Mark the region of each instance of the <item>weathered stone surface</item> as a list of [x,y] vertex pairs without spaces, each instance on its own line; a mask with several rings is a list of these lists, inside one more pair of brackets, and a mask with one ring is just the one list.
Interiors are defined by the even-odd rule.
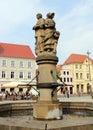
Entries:
[[46,123],[47,125],[47,130],[92,130],[93,126],[93,117],[88,117],[84,118],[84,117],[79,118],[75,118],[73,121],[73,118],[69,117],[67,117],[65,118],[64,116],[64,120],[55,120],[51,121],[53,120],[48,121],[42,120],[32,120],[34,119],[26,121],[25,119],[24,121],[17,119],[13,119],[13,117],[10,121],[9,119],[7,120],[6,118],[2,119],[4,118],[0,118],[0,130],[45,130]]
[[55,21],[53,19],[55,14],[53,13],[49,13],[48,12],[47,17],[46,19],[42,18],[42,14],[40,13],[39,12],[36,16],[38,21],[37,22],[33,27],[33,30],[35,30],[35,41],[36,39],[35,46],[35,52],[37,56],[39,56],[43,54],[44,56],[46,51],[46,54],[56,55],[56,49],[58,41],[60,34],[60,32],[58,31],[56,31],[55,25]]
[[[58,57],[56,55],[56,49],[58,41],[60,34],[56,29],[55,25],[56,25],[54,20],[53,19],[55,14],[53,13],[47,13],[46,17],[47,17],[46,19],[42,18],[42,14],[39,13],[36,15],[38,20],[36,24],[33,26],[33,30],[35,30],[35,41],[36,39],[35,46],[35,52],[37,56],[36,60],[38,67],[38,73],[39,73],[38,77],[38,81],[37,86],[40,91],[40,93],[39,102],[34,105],[34,114],[33,116],[37,119],[54,119],[62,118],[62,113],[60,110],[60,105],[57,100],[57,95],[56,91],[57,89],[55,84],[57,84],[56,69],[56,65],[58,61]],[[46,101],[49,102],[50,100],[51,104],[47,104]],[[58,103],[56,104],[52,103],[55,101]],[[44,102],[41,104],[42,100]],[[51,112],[50,110],[49,108],[51,108]],[[62,108],[61,109],[62,111]]]
[[51,120],[56,119],[57,120],[58,119],[62,119],[62,105],[58,103],[54,102],[56,103],[44,101],[43,102],[39,102],[35,104],[34,103],[33,111],[34,109],[33,113],[34,111],[33,116],[38,119],[43,119],[49,120],[53,119]]
[[[47,129],[50,130],[92,130],[93,126],[93,117],[82,116],[76,117],[78,116],[72,116],[70,114],[66,115],[63,115],[63,120],[37,120],[33,119],[33,118],[30,114],[29,117],[23,116],[23,117],[21,116],[20,118],[18,117],[15,118],[11,116],[12,117],[0,117],[0,130],[45,130],[45,126],[47,123]],[[76,110],[78,105],[78,110],[80,107],[80,109],[82,108],[86,110],[86,111],[90,110],[93,114],[93,101],[91,102],[79,102],[75,101],[77,102],[69,102],[70,108],[71,109],[76,107]],[[17,108],[18,110],[18,105],[20,110],[20,106],[24,106],[23,107],[25,110],[27,105],[29,106],[26,108],[30,107],[31,103],[30,99],[29,101],[8,101],[0,102],[0,106],[3,105],[3,107],[7,105],[12,105],[12,107],[14,103],[15,109]],[[49,104],[50,103],[50,106],[45,108],[49,109],[48,113],[49,112],[51,112],[51,107],[52,109],[51,104],[53,107],[53,103],[52,105],[51,102],[47,102],[48,106]],[[64,108],[68,107],[68,102],[66,103],[67,102],[62,102],[61,104],[63,107]],[[42,101],[40,104],[41,104],[44,102]],[[44,107],[43,105],[43,109],[44,111]],[[53,115],[55,113],[54,111]],[[39,106],[40,108],[40,105]],[[21,111],[22,113],[22,110]],[[50,113],[49,114],[50,116]]]

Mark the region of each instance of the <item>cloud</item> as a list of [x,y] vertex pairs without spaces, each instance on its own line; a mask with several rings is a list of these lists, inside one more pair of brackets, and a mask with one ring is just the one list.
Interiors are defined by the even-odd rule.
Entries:
[[12,31],[14,29],[19,25],[21,24],[25,24],[30,23],[27,21],[31,21],[29,22],[33,21],[33,17],[35,12],[34,9],[37,8],[37,7],[39,0],[36,1],[37,0],[34,0],[34,2],[30,1],[32,0],[6,0],[8,1],[4,0],[1,0],[0,3],[0,29],[2,33],[8,32],[8,33]]
[[[62,63],[64,58],[61,57],[65,57],[68,55],[68,56],[72,53],[86,53],[87,50],[89,50],[93,51],[93,50],[90,49],[93,48],[93,21],[92,23],[93,19],[93,14],[90,12],[93,12],[93,1],[89,0],[82,3],[78,3],[78,5],[74,6],[70,11],[61,18],[59,20],[58,25],[59,23],[59,27],[61,34],[61,36],[59,40],[58,50],[59,52],[58,51],[58,56],[62,58],[60,59],[60,63],[62,59]],[[59,55],[62,55],[63,56],[61,56]],[[61,52],[61,54],[59,53]]]

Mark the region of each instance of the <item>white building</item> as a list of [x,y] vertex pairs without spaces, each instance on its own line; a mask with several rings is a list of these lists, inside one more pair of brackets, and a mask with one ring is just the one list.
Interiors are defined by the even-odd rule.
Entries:
[[[1,91],[4,90],[9,89],[10,92],[13,89],[18,89],[22,91],[23,88],[22,87],[18,88],[14,86],[17,86],[14,84],[21,83],[28,83],[35,77],[36,73],[35,57],[32,51],[29,46],[25,45],[14,44],[4,43],[0,43],[0,85]],[[36,83],[36,80],[33,80],[33,83]]]

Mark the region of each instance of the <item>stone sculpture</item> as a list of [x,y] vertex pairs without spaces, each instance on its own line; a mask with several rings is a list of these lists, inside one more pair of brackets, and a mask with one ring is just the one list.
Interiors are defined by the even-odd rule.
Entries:
[[39,13],[36,15],[38,20],[36,24],[34,25],[33,30],[35,30],[35,37],[36,41],[35,46],[35,52],[37,56],[39,56],[43,54],[50,54],[55,55],[56,53],[56,49],[58,41],[60,34],[60,32],[56,31],[55,25],[55,21],[53,19],[55,14],[53,13],[49,13],[48,12],[47,17],[46,19],[42,18],[42,14]]
[[45,37],[44,31],[44,27],[45,21],[42,17],[42,14],[40,13],[39,12],[36,16],[38,20],[36,24],[33,28],[34,31],[35,29],[35,37],[36,41],[35,46],[35,51],[36,55],[38,55],[43,52],[43,50],[44,46],[43,48],[44,42],[44,35]]

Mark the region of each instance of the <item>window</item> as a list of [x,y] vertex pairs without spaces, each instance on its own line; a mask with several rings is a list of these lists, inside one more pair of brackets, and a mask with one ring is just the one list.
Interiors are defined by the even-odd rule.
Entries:
[[5,88],[1,88],[1,92],[5,92]]
[[23,67],[23,61],[20,61],[20,67]]
[[23,78],[23,72],[20,72],[19,74],[19,78]]
[[31,79],[31,72],[28,72],[28,79]]
[[78,73],[76,73],[76,79],[78,79]]
[[31,62],[28,62],[28,68],[31,68]]
[[71,83],[72,82],[72,78],[70,78]]
[[64,82],[66,82],[66,78],[64,78]]
[[75,68],[78,69],[78,65],[76,63]]
[[77,83],[76,88],[77,92],[79,92],[79,85]]
[[19,92],[23,92],[23,88],[19,88]]
[[15,62],[13,61],[11,61],[11,67],[14,67],[15,66]]
[[64,70],[63,72],[64,76],[66,73]]
[[69,82],[69,78],[67,78],[67,82]]
[[87,79],[89,79],[89,73],[87,73]]
[[82,79],[82,73],[80,73],[80,79]]
[[6,60],[2,60],[2,66],[5,67],[6,65]]
[[69,71],[67,71],[67,75],[69,75]]
[[14,88],[10,88],[10,92],[13,92],[14,90]]
[[82,69],[82,65],[80,65],[80,69]]
[[14,78],[14,72],[11,72],[11,78]]
[[86,64],[88,61],[89,60],[86,60]]
[[86,70],[89,70],[89,65],[86,65]]
[[6,74],[5,76],[5,71],[2,71],[2,78],[5,78]]

